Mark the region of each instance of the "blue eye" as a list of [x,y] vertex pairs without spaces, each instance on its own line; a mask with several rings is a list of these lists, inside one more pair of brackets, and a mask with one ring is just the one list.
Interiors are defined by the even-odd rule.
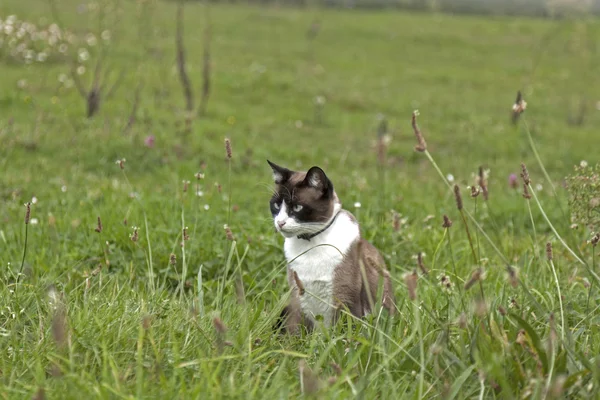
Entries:
[[277,210],[281,209],[280,208],[280,205],[277,203],[273,203],[273,207]]

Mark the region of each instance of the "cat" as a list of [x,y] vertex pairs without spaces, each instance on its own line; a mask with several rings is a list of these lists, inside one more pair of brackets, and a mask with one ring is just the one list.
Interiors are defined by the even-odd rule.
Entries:
[[276,231],[285,238],[284,251],[287,262],[287,279],[292,291],[290,303],[282,312],[278,325],[289,333],[297,333],[302,325],[311,331],[320,319],[325,327],[333,326],[343,308],[360,319],[372,310],[379,285],[382,279],[382,305],[392,314],[395,310],[395,301],[390,274],[386,269],[384,259],[376,248],[362,237],[358,222],[351,213],[343,209],[332,183],[321,168],[314,166],[306,172],[293,171],[275,164],[267,160],[272,169],[276,188],[269,203]]

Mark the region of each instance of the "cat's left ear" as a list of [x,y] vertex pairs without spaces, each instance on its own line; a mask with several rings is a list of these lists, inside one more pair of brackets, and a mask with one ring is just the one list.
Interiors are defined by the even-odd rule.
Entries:
[[314,166],[308,170],[304,182],[304,184],[317,190],[323,193],[329,192],[332,188],[332,184],[322,169],[316,166]]

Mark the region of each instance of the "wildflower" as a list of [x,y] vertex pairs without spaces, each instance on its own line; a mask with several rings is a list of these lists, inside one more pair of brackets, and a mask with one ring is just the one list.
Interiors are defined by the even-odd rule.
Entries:
[[107,41],[109,41],[111,37],[111,35],[110,31],[106,30],[104,30],[101,34],[101,36],[102,40]]
[[518,305],[516,297],[511,297],[509,300],[509,308],[512,309],[519,309],[519,305]]
[[588,162],[586,160],[582,160],[580,163],[580,167],[582,168],[586,168],[588,166]]
[[184,180],[182,181],[183,185],[183,191],[184,193],[187,192],[189,184],[190,184],[190,181],[188,180]]
[[600,241],[600,233],[596,233],[592,238],[590,241],[593,247],[596,247]]
[[124,170],[124,165],[126,161],[126,159],[124,158],[122,159],[117,160],[116,159],[115,164],[119,165],[120,169],[123,170]]
[[35,204],[33,205],[37,204],[38,200],[37,197],[33,196],[31,200],[31,204]]
[[188,228],[189,227],[185,227],[184,229],[183,227],[182,237],[183,235],[183,240],[185,241],[189,240],[189,236],[187,232]]
[[455,179],[455,178],[452,174],[448,174],[446,177],[446,179],[449,181],[447,182],[453,183]]
[[37,218],[31,218],[30,222],[32,226],[33,225],[37,225],[39,221]]
[[136,242],[138,241],[138,227],[135,227],[134,225],[133,230],[133,234],[132,234],[129,236],[131,240],[131,241]]
[[176,256],[173,252],[172,254],[171,252],[169,260],[171,265],[175,265],[177,261],[176,260]]
[[443,273],[437,276],[439,284],[444,292],[449,293],[452,291],[454,285],[453,284],[449,276],[444,273]]
[[208,211],[210,208],[211,207],[207,204],[205,204],[203,208],[204,208],[204,210]]
[[518,115],[520,115],[526,108],[527,104],[523,98],[521,93],[522,92],[518,91],[516,100],[512,108],[513,114]]
[[155,136],[153,135],[148,135],[144,140],[144,145],[149,148],[153,148],[155,143]]
[[83,75],[85,73],[86,69],[83,65],[77,67],[76,71],[78,75]]
[[361,203],[359,202],[355,202],[354,205],[355,208],[361,208]]
[[199,180],[206,178],[204,177],[206,176],[202,173],[199,172],[194,175],[198,181]]
[[62,186],[61,187],[61,192],[65,193],[67,191],[67,187],[68,186],[64,185]]
[[423,152],[426,151],[427,147],[426,143],[422,134],[417,124],[417,117],[419,114],[419,110],[414,110],[412,116],[412,124],[413,130],[417,139],[418,144],[415,146],[415,150],[419,152]]
[[400,214],[395,211],[393,211],[393,230],[396,232],[398,232],[400,228],[401,223],[400,218]]
[[472,198],[476,198],[480,193],[480,189],[475,186],[472,186],[470,187],[471,191],[471,196]]
[[200,197],[204,196],[204,192],[200,190],[197,190],[196,192],[196,196],[199,197]]
[[518,187],[518,183],[517,181],[518,179],[516,174],[512,173],[513,174],[510,174],[508,179],[509,187],[513,189],[515,189]]

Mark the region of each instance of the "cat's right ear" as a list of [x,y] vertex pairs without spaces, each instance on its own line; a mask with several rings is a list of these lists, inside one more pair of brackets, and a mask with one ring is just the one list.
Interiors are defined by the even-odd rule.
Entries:
[[292,171],[286,168],[277,165],[268,160],[267,161],[270,166],[271,166],[273,173],[273,178],[275,183],[278,184],[282,184],[288,181],[292,175]]

